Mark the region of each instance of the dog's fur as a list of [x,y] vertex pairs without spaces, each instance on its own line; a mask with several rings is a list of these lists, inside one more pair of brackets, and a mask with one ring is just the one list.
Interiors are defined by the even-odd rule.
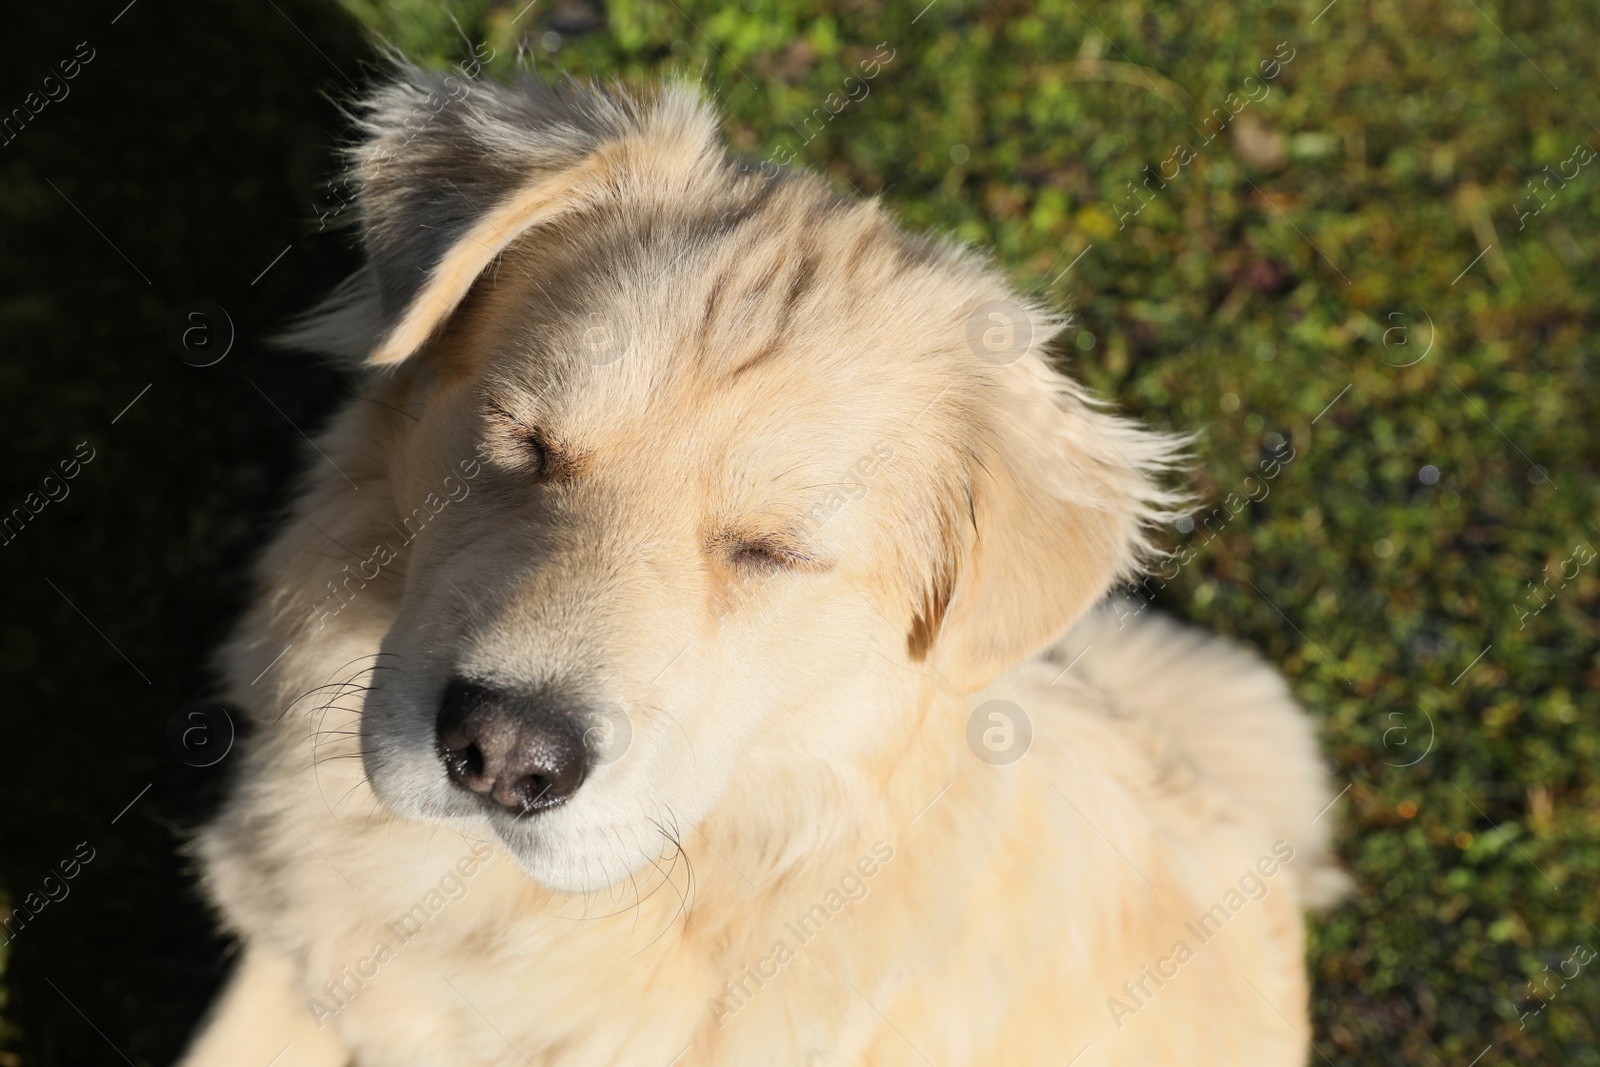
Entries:
[[[1319,813],[1328,798],[1308,724],[1275,674],[1246,653],[1167,623],[1103,608],[1067,632],[1147,550],[1145,531],[1182,504],[1163,484],[1183,445],[1111,415],[1049,365],[1041,348],[1059,325],[968,251],[903,235],[876,204],[842,199],[809,174],[764,172],[726,157],[712,110],[683,85],[642,101],[589,90],[449,82],[406,66],[364,104],[354,162],[367,267],[296,331],[296,342],[366,363],[359,394],[321,437],[306,489],[259,569],[260,594],[225,656],[230,694],[255,722],[227,809],[198,842],[211,895],[243,948],[236,976],[185,1061],[188,1067],[478,1065],[1066,1064],[1198,1064],[1300,1065],[1308,1032],[1301,910],[1336,882]],[[440,695],[452,675],[564,701],[611,753],[566,804],[514,819],[449,784],[433,741]],[[1025,345],[1010,362],[978,356],[971,327],[996,307],[1026,310]],[[982,758],[997,706],[1032,744],[1014,763]]]

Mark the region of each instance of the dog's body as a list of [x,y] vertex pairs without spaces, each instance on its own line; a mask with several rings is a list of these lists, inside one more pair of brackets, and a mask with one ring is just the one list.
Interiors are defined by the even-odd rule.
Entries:
[[[1039,358],[1049,318],[1029,310],[1026,340],[976,348],[971,324],[1024,306],[969,255],[904,239],[872,205],[841,202],[812,178],[751,172],[722,158],[709,111],[681,90],[647,106],[442,83],[410,70],[372,102],[357,162],[370,267],[301,338],[397,370],[375,376],[319,443],[325,458],[261,569],[263,592],[228,653],[231,694],[257,722],[229,808],[200,841],[210,889],[244,949],[238,974],[185,1064],[328,1065],[1065,1064],[1190,1064],[1302,1064],[1308,1031],[1300,911],[1334,880],[1318,815],[1327,798],[1308,724],[1274,674],[1236,649],[1108,608],[1058,638],[1138,558],[1143,528],[1176,502],[1152,480],[1171,464],[1174,445],[1103,413]],[[432,91],[444,102],[419,129],[400,121]]]

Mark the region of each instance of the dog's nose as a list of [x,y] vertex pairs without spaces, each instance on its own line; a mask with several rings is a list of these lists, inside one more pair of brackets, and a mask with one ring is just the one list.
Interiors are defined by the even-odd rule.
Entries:
[[505,693],[459,679],[451,681],[442,699],[437,726],[441,754],[450,778],[463,788],[488,799],[517,815],[554,807],[571,796],[583,782],[589,767],[581,727],[572,715],[551,708],[548,700]]

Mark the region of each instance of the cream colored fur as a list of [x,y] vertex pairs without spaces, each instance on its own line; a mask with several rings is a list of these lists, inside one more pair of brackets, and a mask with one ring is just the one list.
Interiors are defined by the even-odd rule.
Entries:
[[[255,720],[229,808],[199,840],[210,895],[244,950],[237,974],[184,1065],[505,1065],[1301,1065],[1308,1049],[1301,909],[1330,888],[1325,787],[1307,722],[1271,669],[1230,647],[1145,616],[1124,626],[1104,609],[1061,636],[1145,551],[1145,530],[1180,502],[1160,485],[1182,445],[1111,416],[1051,367],[1042,349],[1056,325],[967,252],[903,237],[874,204],[840,201],[815,178],[742,171],[722,159],[712,113],[681,89],[648,104],[580,100],[568,125],[518,130],[515,101],[465,99],[473,137],[452,164],[471,169],[471,143],[529,157],[529,179],[462,224],[397,310],[364,305],[359,285],[300,336],[356,337],[384,364],[322,437],[305,490],[259,569],[260,595],[226,654],[230,696]],[[430,747],[439,689],[458,674],[512,688],[557,680],[623,714],[627,747],[562,806],[516,820],[465,806]],[[971,319],[997,300],[1029,311],[1033,342],[1010,363],[979,358],[969,340]],[[981,706],[1020,708],[1033,732],[1027,752],[1004,766],[982,758],[968,725]],[[368,187],[372,254],[406,240],[405,218]],[[420,75],[372,105],[371,143],[400,142],[387,124]],[[384,162],[382,181],[432,180],[403,146]],[[529,456],[535,434],[550,454],[542,477]],[[598,327],[613,359],[584,354]],[[559,160],[538,162],[542,135],[560,146]],[[583,183],[568,196],[550,184],[559,172]],[[1205,913],[1217,927],[1204,942],[1190,928]]]

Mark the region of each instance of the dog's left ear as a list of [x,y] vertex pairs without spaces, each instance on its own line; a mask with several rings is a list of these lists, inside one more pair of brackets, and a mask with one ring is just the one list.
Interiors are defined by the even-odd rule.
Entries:
[[679,196],[687,177],[719,157],[716,115],[687,84],[670,84],[646,102],[573,84],[558,92],[530,74],[511,87],[454,74],[436,75],[399,60],[392,78],[355,104],[359,140],[347,150],[351,173],[338,197],[352,201],[366,261],[362,270],[280,339],[280,343],[341,356],[376,367],[404,362],[441,329],[482,274],[514,240],[538,240],[538,230],[554,220],[639,186]]
[[[956,503],[947,559],[939,565],[949,595],[941,623],[925,642],[925,657],[946,683],[963,692],[981,688],[1007,668],[1044,648],[1108,591],[1113,581],[1134,571],[1149,548],[1148,528],[1174,517],[1186,497],[1160,484],[1181,462],[1190,439],[1152,433],[1107,412],[1078,387],[1030,354],[1012,366],[998,369],[979,406],[988,410],[970,440],[965,498]],[[914,619],[910,647],[916,659],[918,623]]]

